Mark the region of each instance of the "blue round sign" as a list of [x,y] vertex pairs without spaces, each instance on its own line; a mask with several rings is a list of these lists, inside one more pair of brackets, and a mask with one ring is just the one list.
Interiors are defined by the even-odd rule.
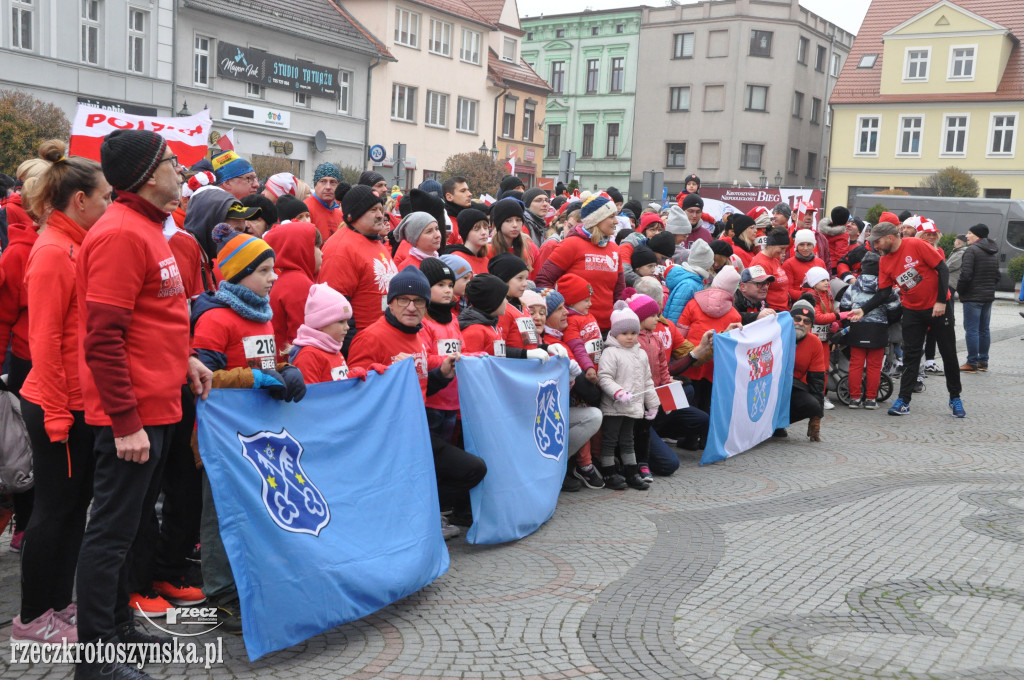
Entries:
[[369,158],[374,162],[379,163],[383,161],[386,157],[386,152],[385,148],[381,145],[373,145],[369,150]]

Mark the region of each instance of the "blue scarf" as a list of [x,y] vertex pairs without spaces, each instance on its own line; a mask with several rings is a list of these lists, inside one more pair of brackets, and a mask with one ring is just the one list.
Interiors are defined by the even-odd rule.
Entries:
[[[578,224],[575,228],[577,235],[581,235],[589,241],[592,239],[592,232],[586,229],[582,224]],[[609,237],[603,236],[596,245],[603,248],[609,243]]]
[[269,296],[265,297],[258,295],[248,288],[240,284],[222,281],[214,296],[216,300],[227,306],[244,319],[264,323],[270,321],[272,317],[272,311]]

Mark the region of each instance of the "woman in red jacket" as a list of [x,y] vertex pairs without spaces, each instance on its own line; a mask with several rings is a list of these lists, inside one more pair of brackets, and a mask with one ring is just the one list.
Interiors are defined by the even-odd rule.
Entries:
[[44,143],[46,157],[54,162],[25,197],[33,214],[40,214],[52,209],[46,227],[28,256],[25,282],[29,303],[29,345],[35,362],[21,391],[22,410],[32,444],[35,481],[35,501],[22,556],[22,593],[20,614],[13,621],[12,641],[48,641],[67,637],[69,643],[77,642],[76,607],[72,600],[78,557],[92,494],[94,460],[92,428],[85,423],[83,398],[79,382],[78,302],[76,291],[76,254],[86,233],[110,205],[111,189],[97,162],[79,157],[65,158],[63,142]]

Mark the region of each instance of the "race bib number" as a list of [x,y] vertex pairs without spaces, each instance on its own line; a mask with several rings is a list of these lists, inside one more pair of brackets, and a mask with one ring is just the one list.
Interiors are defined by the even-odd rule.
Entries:
[[755,245],[763,250],[767,245],[767,236],[759,236],[755,238]]
[[830,325],[822,325],[816,324],[812,326],[812,332],[816,335],[822,340],[826,340],[830,329]]
[[520,317],[516,319],[517,326],[524,344],[531,344],[535,345],[538,344],[537,329],[531,317]]
[[911,267],[895,278],[897,284],[901,290],[908,291],[920,283],[922,279],[916,268]]
[[276,368],[276,343],[273,335],[263,335],[259,336],[250,336],[242,338],[243,349],[248,367],[253,369],[272,370]]
[[338,366],[331,369],[331,379],[334,381],[342,380],[346,379],[350,368],[346,365]]
[[437,341],[437,353],[440,355],[450,355],[461,351],[461,342],[457,339],[441,339]]
[[496,357],[506,357],[506,344],[504,340],[495,340],[493,346],[493,355]]
[[599,338],[591,340],[584,343],[585,350],[592,358],[595,363],[598,363],[603,349],[603,343],[602,339]]

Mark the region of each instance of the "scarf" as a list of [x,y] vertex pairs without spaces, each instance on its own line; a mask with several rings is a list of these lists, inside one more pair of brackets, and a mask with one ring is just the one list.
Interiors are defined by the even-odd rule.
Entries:
[[815,259],[816,255],[813,250],[809,256],[803,256],[797,251],[794,252],[795,257],[800,261],[805,262],[809,262]]
[[330,354],[336,354],[340,352],[342,344],[321,330],[302,324],[298,329],[296,337],[293,342],[293,345],[303,347],[314,347]]
[[560,340],[563,336],[563,332],[555,329],[549,326],[545,325],[543,328],[543,333],[546,335],[550,335]]
[[[587,230],[582,223],[575,226],[573,231],[576,235],[586,239],[587,240],[592,242],[592,232]],[[603,236],[596,245],[602,248],[606,246],[609,241],[609,237]]]
[[335,209],[341,207],[336,201],[331,205],[329,205],[323,201],[317,196],[314,193],[313,196],[326,210],[331,211]]
[[419,249],[415,247],[410,247],[410,256],[416,257],[421,260],[429,258],[440,258],[439,254],[435,251],[434,253],[428,253]]
[[264,323],[270,321],[272,317],[272,313],[269,296],[265,297],[258,295],[243,285],[222,281],[214,296],[216,300],[227,306],[244,319]]
[[402,324],[394,315],[389,308],[384,313],[384,317],[387,323],[393,327],[407,334],[413,335],[418,333],[422,328],[422,324],[418,324],[415,326],[410,327]]
[[427,314],[432,320],[445,325],[451,323],[453,316],[453,310],[455,306],[455,302],[447,304],[437,303],[430,301],[427,306]]

